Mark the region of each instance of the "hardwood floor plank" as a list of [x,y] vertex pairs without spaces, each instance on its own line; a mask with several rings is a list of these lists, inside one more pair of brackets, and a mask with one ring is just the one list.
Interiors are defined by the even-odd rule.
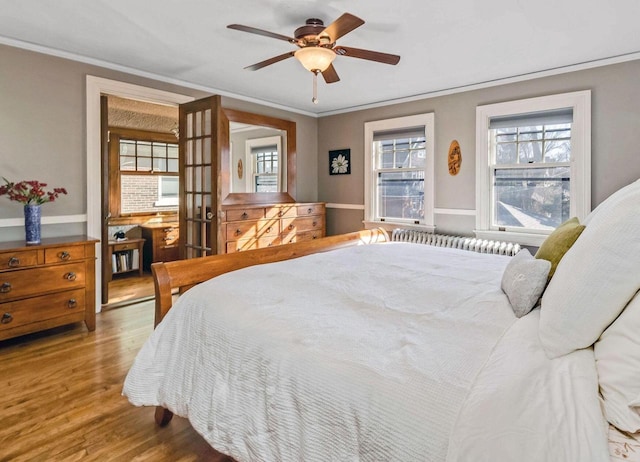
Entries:
[[1,419],[0,432],[0,461],[86,461],[91,460],[110,461],[199,461],[228,462],[233,460],[212,449],[185,419],[177,417],[166,427],[161,428],[155,425],[153,418],[154,408],[139,408],[132,405],[121,395],[124,378],[136,355],[153,328],[153,301],[111,310],[98,314],[96,331],[89,333],[82,323],[37,333],[0,342],[0,384],[4,388],[0,398]]

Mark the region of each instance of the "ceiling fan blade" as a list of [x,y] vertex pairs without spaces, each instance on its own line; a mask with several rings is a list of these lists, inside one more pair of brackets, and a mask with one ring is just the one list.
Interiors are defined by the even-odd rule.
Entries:
[[319,35],[327,35],[330,37],[331,43],[333,43],[340,38],[365,23],[365,21],[349,13],[345,13],[324,29]]
[[339,81],[340,79],[333,65],[331,64],[326,70],[322,72],[323,77],[326,83],[329,84],[334,83]]
[[339,55],[363,59],[392,65],[396,65],[400,60],[400,56],[391,54],[355,48],[338,46],[333,49]]
[[248,26],[237,24],[232,24],[227,26],[227,28],[246,32],[264,36],[281,40],[287,41],[293,44],[297,44],[297,40],[294,38],[275,33],[260,29]]
[[250,66],[244,67],[246,69],[254,71],[283,60],[293,56],[295,52],[292,51],[287,53],[277,56],[255,64]]

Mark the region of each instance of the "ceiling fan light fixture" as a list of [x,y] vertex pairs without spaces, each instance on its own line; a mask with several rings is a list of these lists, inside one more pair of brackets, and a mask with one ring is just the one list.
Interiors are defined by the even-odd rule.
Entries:
[[295,56],[307,70],[314,72],[318,71],[323,72],[331,65],[337,54],[332,50],[327,48],[311,46],[299,49],[295,52]]

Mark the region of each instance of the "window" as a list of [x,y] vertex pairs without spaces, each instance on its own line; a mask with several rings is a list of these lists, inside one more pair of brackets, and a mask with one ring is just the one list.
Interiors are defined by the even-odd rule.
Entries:
[[175,176],[158,176],[158,199],[154,205],[157,206],[179,206],[179,177]]
[[110,179],[109,183],[110,195],[110,211],[114,217],[126,215],[166,212],[175,212],[178,208],[178,193],[179,175],[178,146],[175,136],[171,134],[114,127],[110,127],[109,147]]
[[365,224],[375,226],[389,223],[391,228],[400,225],[433,229],[433,186],[434,182],[433,153],[434,114],[418,115],[365,123]]
[[247,191],[256,192],[276,192],[280,191],[281,178],[282,174],[280,167],[281,147],[282,142],[280,136],[251,139],[246,141],[247,164],[251,168],[247,175]]
[[583,219],[590,209],[590,93],[587,91],[477,107],[477,236],[484,238],[510,239],[526,245],[539,245],[552,230],[564,221],[573,216]]

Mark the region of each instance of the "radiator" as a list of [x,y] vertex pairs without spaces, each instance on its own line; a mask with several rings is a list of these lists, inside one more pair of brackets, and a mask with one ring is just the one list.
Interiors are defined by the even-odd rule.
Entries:
[[398,228],[392,231],[391,241],[407,242],[425,244],[441,247],[454,248],[482,253],[505,255],[512,256],[518,253],[521,248],[519,244],[515,243],[499,241],[478,239],[470,237],[436,234],[422,231]]

